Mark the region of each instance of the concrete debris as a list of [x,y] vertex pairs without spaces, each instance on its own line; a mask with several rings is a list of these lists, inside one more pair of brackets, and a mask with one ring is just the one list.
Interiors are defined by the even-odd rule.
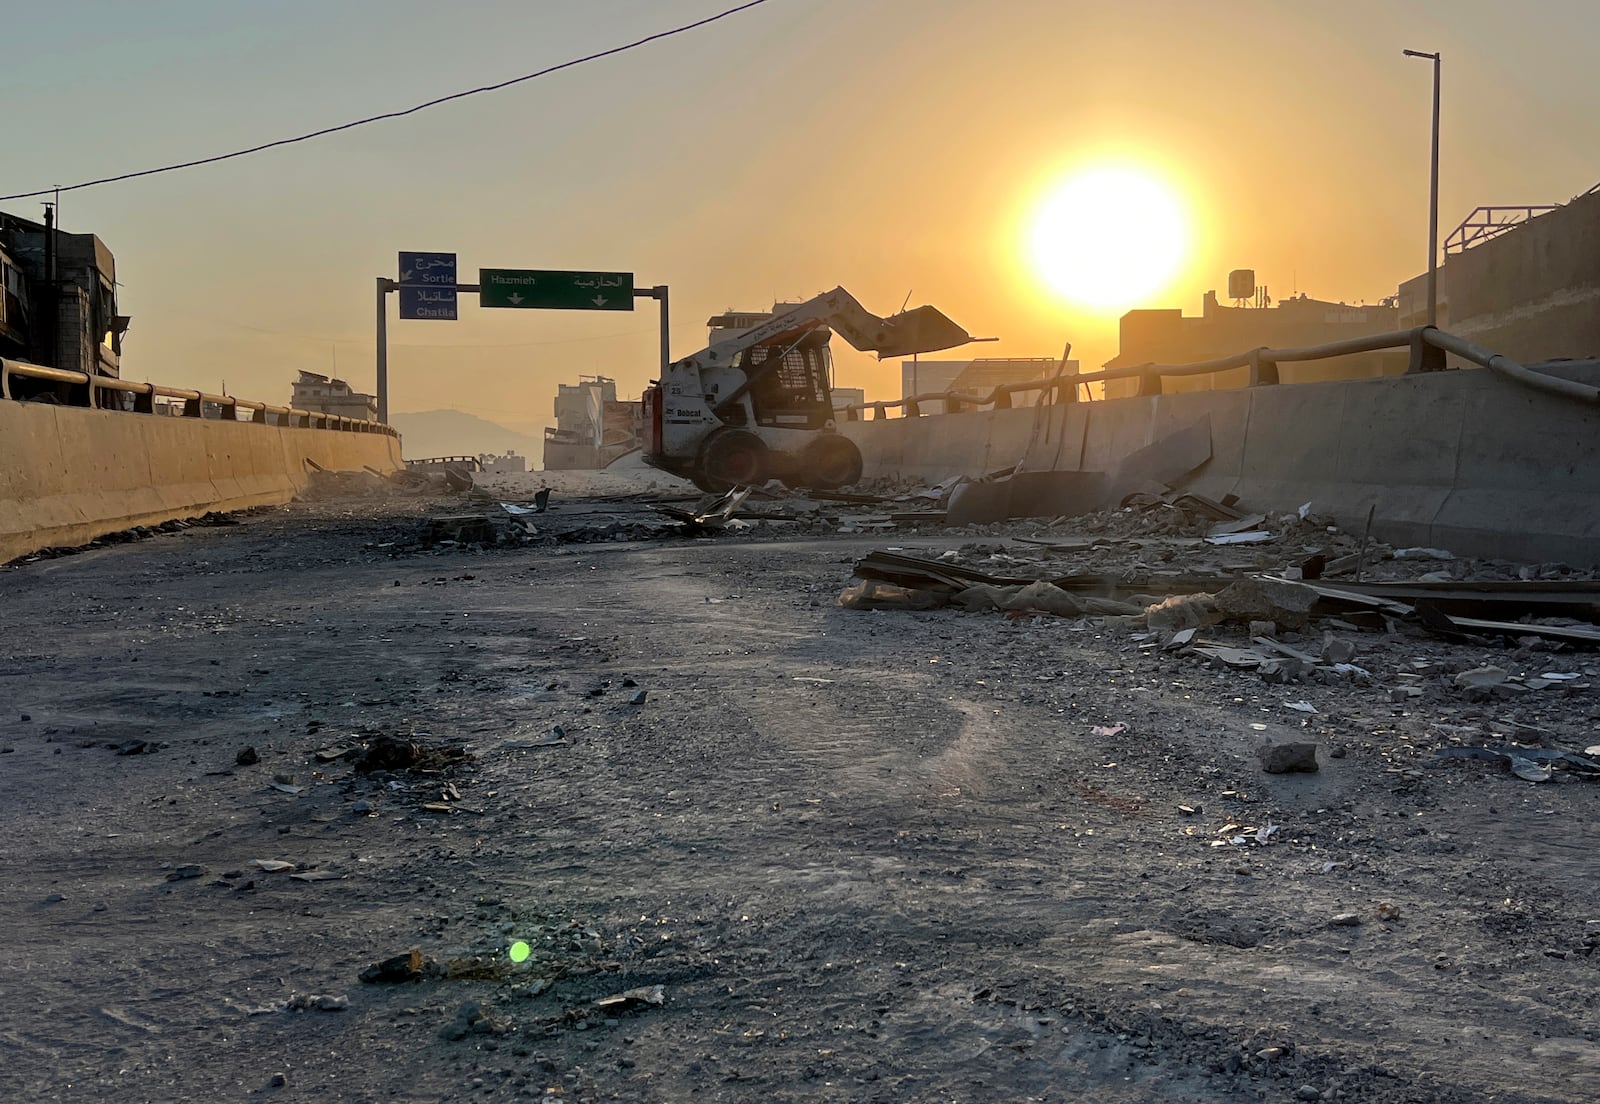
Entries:
[[420,949],[414,948],[408,952],[385,959],[370,965],[359,974],[359,981],[370,984],[389,984],[420,980],[425,977],[443,975],[443,969],[433,960],[423,955]]
[[493,1018],[478,1001],[467,1001],[459,1007],[454,1019],[442,1027],[439,1032],[440,1037],[452,1041],[464,1039],[469,1035],[504,1035],[515,1029],[510,1022]]
[[1318,772],[1320,768],[1317,757],[1317,744],[1309,741],[1269,738],[1258,746],[1256,753],[1264,772],[1273,774]]
[[1024,589],[1022,585],[1002,586],[980,583],[965,588],[956,593],[952,599],[954,603],[969,612],[982,612],[1006,609],[1007,603]]
[[[1210,527],[1206,534],[1207,538],[1213,538],[1234,535],[1256,531],[1266,519],[1263,514],[1254,514],[1220,521]],[[1182,496],[1191,500],[1193,496]]]
[[866,610],[923,610],[937,608],[946,604],[949,599],[947,595],[924,589],[913,589],[877,580],[868,579],[854,586],[848,587],[838,596],[838,605],[845,609]]
[[1424,547],[1396,548],[1391,555],[1396,559],[1413,559],[1451,561],[1456,558],[1452,552],[1443,549]]
[[1485,666],[1462,672],[1455,677],[1455,684],[1459,687],[1472,690],[1489,690],[1506,683],[1510,676],[1509,672],[1502,668],[1494,666]]
[[1130,616],[1140,614],[1141,608],[1135,605],[1097,597],[1082,597],[1068,592],[1047,581],[1039,580],[1027,585],[1005,599],[1000,608],[1014,613],[1045,613],[1066,617],[1095,616]]
[[1560,767],[1576,776],[1591,780],[1600,780],[1600,761],[1558,749],[1527,747],[1516,745],[1451,746],[1435,751],[1436,760],[1464,759],[1477,759],[1502,762],[1516,777],[1532,782],[1548,782],[1554,777],[1554,768]]
[[1331,632],[1324,635],[1320,656],[1323,662],[1331,664],[1347,664],[1353,662],[1357,651],[1356,645],[1352,642],[1336,638]]
[[1237,581],[1219,591],[1215,598],[1216,607],[1225,619],[1235,621],[1270,620],[1283,627],[1297,630],[1306,627],[1318,598],[1317,592],[1303,584],[1267,576],[1250,576]]
[[595,1000],[593,1005],[598,1009],[612,1015],[654,1007],[665,1006],[666,998],[663,985],[657,984],[632,989]]
[[1217,607],[1215,599],[1211,594],[1177,594],[1145,609],[1146,623],[1151,630],[1165,632],[1200,629],[1218,624],[1223,620],[1223,615]]
[[1276,539],[1272,533],[1267,531],[1258,530],[1209,536],[1203,539],[1209,544],[1220,546],[1244,544],[1251,544],[1270,543]]
[[425,742],[415,737],[394,736],[383,734],[368,742],[354,759],[354,769],[360,773],[436,770],[463,762],[470,757],[462,744],[450,742]]

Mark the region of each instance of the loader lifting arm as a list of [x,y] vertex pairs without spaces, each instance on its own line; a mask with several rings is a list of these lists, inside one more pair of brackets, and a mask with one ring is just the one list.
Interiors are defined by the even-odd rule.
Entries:
[[[725,363],[732,360],[733,353],[794,338],[824,326],[841,335],[857,351],[876,353],[879,359],[937,351],[968,343],[973,339],[966,331],[933,306],[922,306],[885,318],[871,314],[847,291],[839,286],[779,316],[706,349],[704,355],[713,362],[722,354]],[[718,401],[718,411],[732,406],[783,360],[780,356],[770,356],[761,364],[745,368],[747,381]]]

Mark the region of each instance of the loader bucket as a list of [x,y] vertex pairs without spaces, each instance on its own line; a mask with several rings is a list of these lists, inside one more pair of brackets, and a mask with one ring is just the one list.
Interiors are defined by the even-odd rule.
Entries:
[[876,353],[879,359],[943,350],[970,342],[972,338],[965,330],[932,306],[922,306],[885,318],[871,314],[843,289],[834,289],[834,313],[828,322],[831,329],[860,351]]

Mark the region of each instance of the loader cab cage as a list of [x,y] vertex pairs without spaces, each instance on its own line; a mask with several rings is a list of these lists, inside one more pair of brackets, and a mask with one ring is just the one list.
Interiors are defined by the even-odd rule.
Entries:
[[756,421],[758,425],[819,429],[832,418],[831,387],[831,358],[828,346],[828,331],[806,333],[796,341],[782,341],[753,347],[738,354],[733,366],[744,371],[750,380],[748,392]]

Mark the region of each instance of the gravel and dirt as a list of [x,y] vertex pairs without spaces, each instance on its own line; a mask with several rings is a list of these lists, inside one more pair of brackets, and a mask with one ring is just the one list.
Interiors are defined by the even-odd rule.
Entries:
[[[1092,619],[839,608],[857,558],[887,546],[1004,575],[1041,560],[1038,546],[929,528],[854,535],[771,523],[709,538],[419,547],[421,518],[470,512],[461,500],[378,498],[310,503],[0,570],[0,924],[0,1097],[33,1101],[411,1100],[718,1101],[1592,1101],[1600,1097],[1600,854],[1592,840],[1600,783],[1563,770],[1546,783],[1525,782],[1491,761],[1435,759],[1437,748],[1511,738],[1579,751],[1596,741],[1595,654],[1513,642],[1444,643],[1411,631],[1344,633],[1366,675],[1275,683]],[[604,485],[555,476],[547,530],[640,514],[636,499],[580,497],[643,491],[647,476]],[[1265,775],[1254,752],[1265,732],[1317,742],[1317,773]],[[1154,538],[1069,556],[1080,571],[1187,554]],[[1521,676],[1574,675],[1537,690],[1462,688],[1454,675],[1487,665]],[[1281,640],[1317,652],[1323,626]]]

